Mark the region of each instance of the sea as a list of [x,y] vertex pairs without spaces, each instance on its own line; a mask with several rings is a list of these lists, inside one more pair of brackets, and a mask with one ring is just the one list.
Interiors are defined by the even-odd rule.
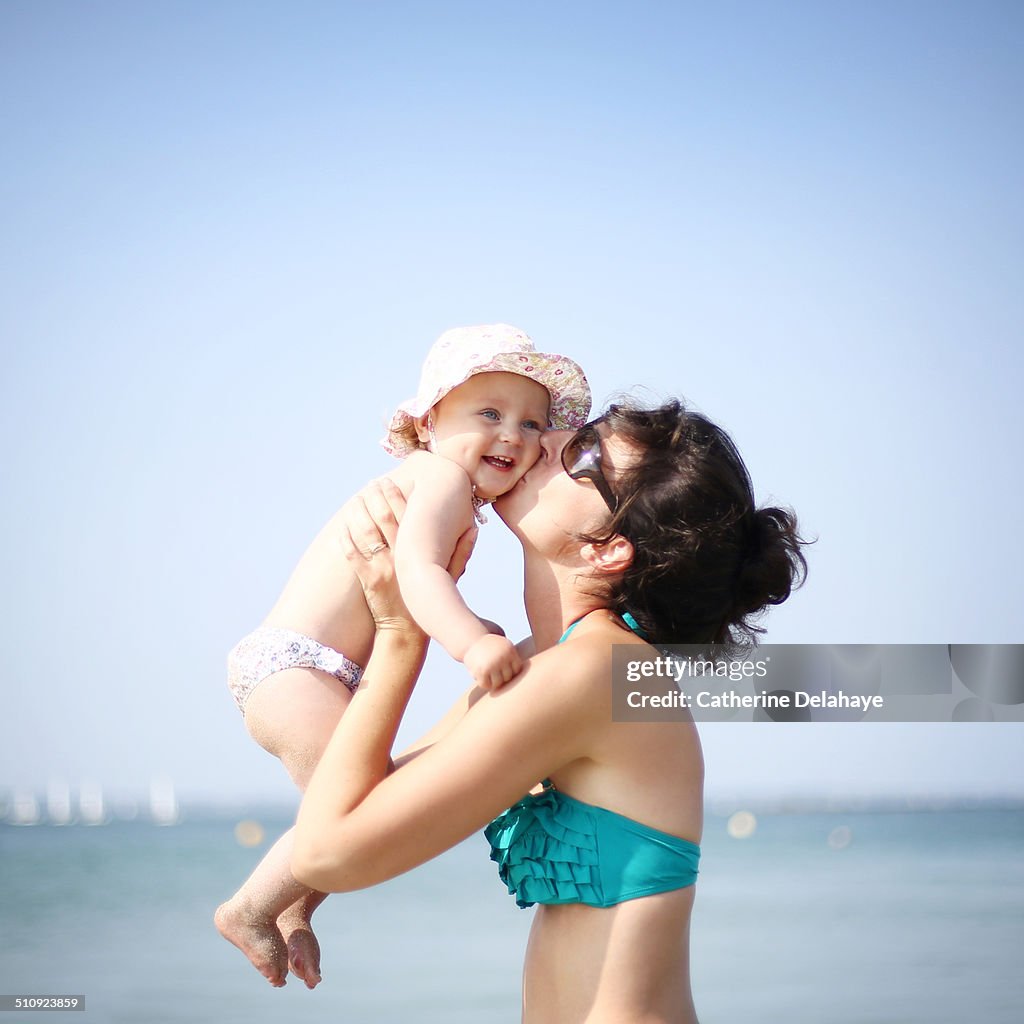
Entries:
[[[498,880],[481,836],[405,876],[368,891],[330,897],[314,918],[323,951],[323,983],[313,992],[293,978],[284,989],[273,990],[214,929],[211,918],[290,820],[281,809],[239,811],[184,808],[177,825],[158,825],[142,819],[93,825],[0,825],[0,994],[84,997],[85,1011],[0,1011],[0,1024],[58,1019],[99,1024],[238,1024],[366,1022],[374,1024],[513,1024],[519,1020],[521,967],[532,911],[518,910]],[[1018,1024],[1024,1017],[1024,809],[733,811],[708,816],[692,936],[693,988],[701,1024]]]

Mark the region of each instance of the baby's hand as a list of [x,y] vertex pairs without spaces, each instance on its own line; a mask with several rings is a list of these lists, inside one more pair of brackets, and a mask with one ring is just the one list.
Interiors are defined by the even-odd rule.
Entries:
[[507,637],[488,634],[475,641],[466,651],[463,657],[463,663],[479,687],[486,690],[495,690],[512,679],[522,669],[522,660],[513,643]]

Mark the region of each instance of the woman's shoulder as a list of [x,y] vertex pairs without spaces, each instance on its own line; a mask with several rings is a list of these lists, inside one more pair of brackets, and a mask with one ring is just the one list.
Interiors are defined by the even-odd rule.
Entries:
[[641,651],[646,650],[648,646],[633,633],[617,625],[610,613],[597,622],[583,621],[564,640],[533,655],[533,660],[563,693],[574,691],[591,700],[598,694],[603,702],[609,698],[610,688],[608,684],[612,670],[615,648],[619,645],[628,645]]
[[608,611],[600,622],[582,622],[565,641],[547,649],[537,656],[543,667],[543,685],[555,687],[563,700],[594,715],[595,724],[610,728],[622,718],[615,708],[624,695],[622,687],[628,662],[650,658],[652,651],[650,645],[630,630],[620,625],[617,616]]

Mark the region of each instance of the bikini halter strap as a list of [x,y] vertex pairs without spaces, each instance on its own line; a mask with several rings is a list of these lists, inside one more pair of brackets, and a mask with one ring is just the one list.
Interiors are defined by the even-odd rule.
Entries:
[[[621,613],[620,617],[629,628],[641,638],[645,638],[646,635],[640,627],[633,616],[628,611]],[[559,644],[564,642],[571,634],[580,623],[585,616],[582,616],[570,624],[558,641]]]

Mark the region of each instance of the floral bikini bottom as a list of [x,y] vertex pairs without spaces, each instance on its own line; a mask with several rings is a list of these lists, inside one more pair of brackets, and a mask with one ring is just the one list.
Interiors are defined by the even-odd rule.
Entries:
[[313,668],[333,675],[354,693],[358,686],[363,669],[343,654],[304,634],[285,629],[269,627],[261,627],[243,638],[228,655],[228,686],[240,710],[244,713],[245,702],[257,685],[270,675],[290,668]]

